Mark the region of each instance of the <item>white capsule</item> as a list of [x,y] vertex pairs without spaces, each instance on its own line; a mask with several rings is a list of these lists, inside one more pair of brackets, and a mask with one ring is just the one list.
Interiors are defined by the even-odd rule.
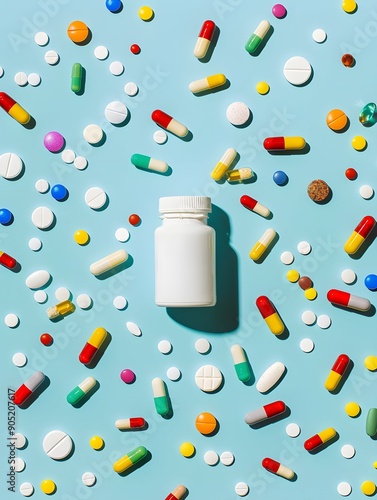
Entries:
[[91,264],[90,269],[91,273],[96,276],[101,274],[113,268],[126,261],[128,257],[128,253],[124,250],[119,250]]

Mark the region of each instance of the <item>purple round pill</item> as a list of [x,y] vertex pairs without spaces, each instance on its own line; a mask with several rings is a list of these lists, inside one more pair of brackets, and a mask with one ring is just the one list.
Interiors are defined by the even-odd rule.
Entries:
[[65,145],[65,140],[63,136],[58,132],[54,131],[50,131],[52,132],[47,133],[44,138],[44,145],[48,151],[55,153],[61,152]]
[[272,12],[275,17],[279,19],[284,18],[286,15],[287,11],[285,7],[281,4],[275,4],[272,9]]
[[133,383],[136,377],[134,372],[132,370],[128,369],[125,369],[121,372],[120,377],[124,383],[129,384]]

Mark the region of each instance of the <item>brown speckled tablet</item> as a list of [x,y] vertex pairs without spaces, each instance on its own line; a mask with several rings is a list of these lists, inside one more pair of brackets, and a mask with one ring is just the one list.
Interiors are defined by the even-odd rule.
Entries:
[[321,202],[326,200],[330,193],[330,189],[328,185],[325,181],[319,179],[312,181],[309,185],[307,190],[308,194],[308,195],[313,201],[317,202]]

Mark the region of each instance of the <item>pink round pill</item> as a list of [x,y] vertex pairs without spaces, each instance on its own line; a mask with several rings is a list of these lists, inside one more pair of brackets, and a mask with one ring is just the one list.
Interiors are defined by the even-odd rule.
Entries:
[[286,15],[287,11],[285,7],[281,4],[275,4],[272,9],[272,12],[275,17],[279,19],[284,18]]
[[125,369],[121,372],[120,377],[124,383],[129,384],[133,383],[136,377],[134,372],[132,370],[128,369]]
[[48,151],[55,153],[59,152],[64,148],[65,144],[65,140],[63,136],[58,132],[54,131],[50,131],[52,132],[47,133],[44,138],[44,145]]

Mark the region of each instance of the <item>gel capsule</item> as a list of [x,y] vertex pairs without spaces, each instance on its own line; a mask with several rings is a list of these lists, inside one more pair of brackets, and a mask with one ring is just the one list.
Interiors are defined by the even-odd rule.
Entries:
[[168,169],[168,164],[161,160],[155,159],[145,155],[139,154],[133,154],[131,157],[131,163],[138,168],[146,170],[150,170],[155,171],[161,173],[165,173]]
[[246,43],[245,46],[246,51],[251,54],[255,53],[260,46],[262,42],[270,28],[270,24],[267,20],[263,20],[258,26],[253,33]]
[[262,460],[262,466],[268,471],[285,478],[287,479],[291,479],[295,476],[295,472],[291,469],[274,460],[270,458],[267,457]]
[[258,261],[263,255],[276,236],[276,232],[273,228],[268,228],[265,232],[259,239],[251,250],[249,254],[250,258],[254,261]]
[[128,253],[124,250],[119,250],[93,263],[89,268],[91,273],[96,276],[108,271],[121,264],[126,261],[128,257]]
[[148,451],[144,446],[139,446],[131,451],[126,455],[114,463],[113,466],[114,471],[118,473],[122,473],[143,459],[147,455]]
[[188,130],[186,126],[182,124],[166,113],[160,110],[154,110],[151,115],[152,120],[157,124],[163,128],[176,135],[183,138],[188,134]]
[[248,167],[232,170],[230,170],[226,172],[228,182],[241,182],[244,180],[250,179],[253,175],[253,173],[252,169]]
[[141,417],[130,417],[132,418],[122,419],[116,420],[115,425],[118,429],[122,430],[133,429],[141,429],[145,427],[146,423],[146,421]]
[[80,92],[82,88],[82,65],[79,63],[75,63],[72,65],[71,78],[71,90],[76,93]]
[[372,305],[368,299],[352,295],[350,293],[335,289],[330,289],[327,294],[327,298],[332,304],[345,307],[351,309],[362,311],[368,311]]
[[215,88],[221,86],[225,84],[227,80],[226,76],[223,74],[215,74],[199,80],[194,81],[189,84],[189,90],[193,93],[198,93]]
[[311,451],[319,447],[330,440],[335,437],[337,433],[335,429],[330,427],[324,430],[313,436],[304,442],[304,447],[307,451]]
[[372,231],[377,221],[371,216],[365,216],[360,222],[344,245],[344,249],[347,254],[352,255],[356,253],[364,242],[367,237]]
[[107,332],[104,328],[100,327],[96,328],[82,350],[79,356],[79,361],[86,365],[90,364],[100,348],[107,336]]
[[31,394],[35,392],[37,388],[41,385],[45,378],[45,375],[40,371],[36,371],[32,376],[19,387],[16,391],[13,396],[13,402],[18,405],[22,405],[31,395]]
[[271,332],[276,335],[279,335],[283,333],[285,329],[285,327],[279,315],[274,306],[267,296],[259,296],[256,300],[257,307],[268,326]]
[[251,377],[251,373],[250,366],[248,362],[243,348],[239,344],[235,344],[231,346],[231,352],[233,360],[236,373],[239,380],[243,382],[247,382]]
[[168,414],[170,410],[168,397],[167,397],[165,385],[161,378],[154,378],[152,381],[152,387],[154,399],[155,407],[158,414],[162,416]]
[[83,399],[86,394],[96,385],[96,380],[92,377],[88,377],[85,379],[68,394],[66,398],[68,403],[72,405],[79,403],[79,401]]
[[216,26],[214,22],[210,20],[206,20],[203,24],[199,33],[198,38],[196,44],[194,48],[194,56],[200,59],[204,58],[207,53],[209,47],[215,30]]
[[261,408],[252,411],[245,415],[245,421],[248,425],[252,425],[261,421],[272,418],[286,411],[286,404],[282,401],[276,401],[266,405]]
[[181,500],[187,491],[186,487],[183,485],[178,485],[173,491],[173,492],[168,495],[165,499],[166,500]]
[[376,435],[377,433],[377,408],[370,408],[367,415],[366,422],[366,434],[372,437]]
[[216,165],[211,174],[211,177],[216,181],[217,181],[221,180],[229,169],[237,154],[236,150],[232,148],[228,148],[223,155],[220,160]]
[[48,308],[46,311],[46,313],[49,319],[54,319],[59,317],[60,316],[64,316],[70,313],[75,311],[75,305],[69,300],[65,300],[53,306]]
[[31,117],[29,113],[24,109],[13,99],[9,95],[4,92],[0,92],[0,106],[11,116],[22,125],[26,125],[30,121]]
[[298,136],[293,137],[269,137],[264,140],[263,145],[265,149],[269,151],[278,150],[300,150],[304,148],[306,144],[305,138]]
[[325,388],[329,391],[334,391],[338,385],[342,377],[346,371],[348,366],[350,362],[350,358],[345,354],[339,355],[332,368],[325,382]]
[[1,264],[9,269],[13,269],[17,264],[17,261],[12,257],[4,252],[0,251],[0,264]]
[[270,210],[266,207],[259,203],[258,201],[247,195],[243,195],[240,199],[241,204],[246,208],[247,208],[264,217],[268,217],[270,214]]

